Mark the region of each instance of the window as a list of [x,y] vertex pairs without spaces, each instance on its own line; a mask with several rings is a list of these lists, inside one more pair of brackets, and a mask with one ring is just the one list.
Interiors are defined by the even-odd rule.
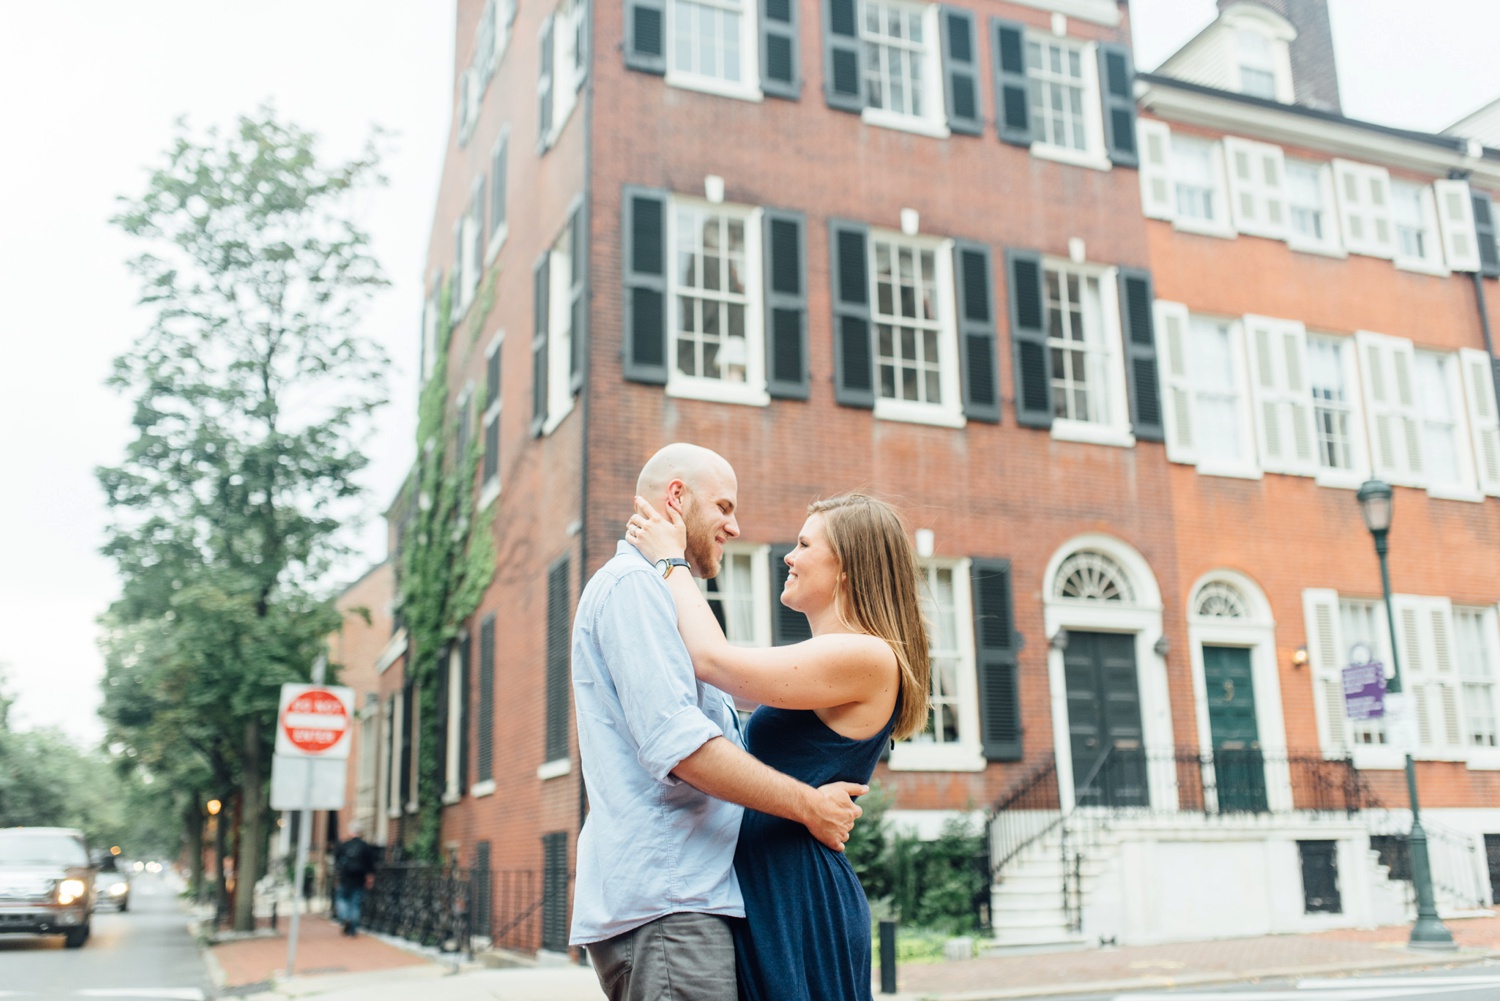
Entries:
[[[1339,671],[1344,665],[1355,662],[1353,652],[1357,646],[1362,646],[1369,651],[1369,656],[1382,663],[1388,663],[1389,635],[1383,606],[1377,602],[1342,598],[1339,602],[1340,631],[1343,641],[1343,649],[1337,651],[1339,658],[1336,666]],[[1387,743],[1384,727],[1380,721],[1362,722],[1351,721],[1348,725],[1350,740],[1356,745],[1374,745]]]
[[484,266],[484,177],[476,180],[472,189],[469,204],[463,216],[454,224],[455,242],[455,255],[454,286],[452,293],[451,316],[454,322],[461,318],[475,298]]
[[547,367],[548,419],[549,430],[572,408],[571,374],[572,344],[572,312],[570,300],[570,276],[572,272],[572,227],[568,227],[558,238],[549,255]]
[[1061,563],[1055,575],[1054,597],[1087,601],[1114,602],[1132,604],[1136,601],[1134,591],[1127,572],[1114,559],[1100,552],[1089,550],[1081,550],[1070,555]]
[[1359,346],[1371,456],[1375,475],[1392,483],[1417,487],[1424,486],[1421,416],[1417,398],[1416,365],[1412,344],[1409,340],[1360,331],[1355,337]]
[[1222,320],[1200,316],[1190,318],[1187,357],[1193,418],[1198,444],[1198,465],[1200,472],[1244,473],[1254,471],[1255,463],[1240,361],[1243,356],[1238,325]]
[[1394,236],[1392,232],[1389,173],[1385,168],[1336,159],[1332,163],[1335,180],[1344,247],[1351,252],[1390,259],[1394,253]]
[[1237,50],[1241,93],[1274,101],[1277,95],[1274,55],[1270,39],[1265,34],[1254,30],[1242,29],[1237,32],[1236,46]]
[[483,453],[481,471],[481,489],[479,508],[485,507],[500,494],[499,460],[499,428],[501,409],[501,350],[504,338],[502,333],[494,339],[486,350],[485,363],[486,374],[483,419]]
[[508,178],[509,128],[508,124],[502,130],[491,153],[489,179],[490,198],[488,224],[490,236],[485,253],[486,264],[491,263],[503,244],[508,233],[507,208]]
[[962,421],[958,396],[956,335],[951,300],[951,249],[937,242],[906,239],[889,234],[870,234],[870,283],[874,293],[871,311],[875,340],[877,390],[876,415],[908,419]]
[[1089,150],[1089,125],[1084,108],[1091,107],[1085,70],[1086,60],[1083,46],[1067,40],[1032,36],[1027,39],[1026,67],[1030,82],[1029,93],[1036,142],[1081,152]]
[[1490,610],[1473,608],[1453,608],[1456,652],[1460,668],[1464,722],[1464,743],[1470,747],[1493,748],[1497,747],[1497,733],[1495,651],[1492,642],[1493,628]]
[[1350,368],[1349,345],[1345,339],[1313,336],[1308,338],[1310,389],[1313,400],[1316,441],[1320,470],[1351,473],[1363,469],[1363,462],[1358,460],[1357,444],[1359,431],[1356,407],[1357,396],[1353,390]]
[[1289,243],[1296,249],[1333,250],[1338,248],[1337,226],[1330,215],[1332,199],[1331,192],[1331,172],[1327,166],[1304,161],[1287,160],[1285,165],[1290,226]]
[[1113,359],[1105,329],[1105,299],[1100,275],[1083,270],[1059,265],[1049,265],[1044,268],[1048,338],[1053,373],[1052,396],[1054,417],[1079,423],[1107,425],[1117,422],[1110,384]]
[[754,96],[757,89],[757,43],[755,5],[748,0],[669,0],[667,11],[668,57],[668,81],[674,84],[738,96]]
[[1171,166],[1175,187],[1177,221],[1182,224],[1195,225],[1200,228],[1221,228],[1226,224],[1225,208],[1222,202],[1218,151],[1213,143],[1178,136],[1173,138],[1171,149]]
[[540,39],[540,69],[537,92],[539,105],[539,152],[544,152],[555,143],[576,104],[578,91],[587,73],[586,32],[587,0],[562,0],[557,9],[543,24]]
[[671,321],[671,367],[667,386],[673,394],[763,405],[766,401],[761,306],[759,213],[748,209],[673,199],[671,206],[670,255],[674,263],[669,275]]
[[768,547],[726,546],[719,574],[714,578],[697,581],[729,642],[741,646],[771,646],[770,625],[770,585],[768,575]]
[[1398,266],[1427,270],[1443,271],[1443,252],[1438,232],[1435,202],[1430,187],[1394,180],[1390,187],[1391,204],[1396,236],[1395,258]]
[[448,689],[446,704],[447,724],[443,751],[446,763],[443,772],[445,780],[442,798],[444,803],[455,803],[462,797],[461,768],[461,756],[466,748],[463,730],[466,674],[464,660],[468,645],[464,641],[454,644],[450,652],[446,682]]
[[921,598],[928,631],[929,655],[931,659],[930,706],[928,721],[923,731],[896,745],[891,754],[891,766],[896,769],[977,770],[983,767],[979,730],[978,694],[970,588],[970,563],[965,560],[933,560],[921,561]]
[[1421,448],[1429,489],[1438,492],[1475,492],[1468,454],[1469,441],[1462,414],[1463,398],[1459,383],[1455,356],[1425,351],[1415,352]]
[[442,286],[442,281],[440,276],[424,304],[420,366],[420,380],[424,384],[433,371],[437,360],[439,311]]
[[890,0],[860,0],[859,43],[862,47],[865,95],[865,115],[881,123],[904,127],[941,128],[944,114],[935,6],[903,3]]

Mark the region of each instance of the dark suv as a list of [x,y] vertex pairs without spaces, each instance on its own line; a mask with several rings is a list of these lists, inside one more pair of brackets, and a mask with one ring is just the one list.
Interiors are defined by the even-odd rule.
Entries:
[[94,904],[94,871],[82,832],[65,828],[19,827],[0,830],[0,933],[63,933],[67,948],[79,948],[88,940]]

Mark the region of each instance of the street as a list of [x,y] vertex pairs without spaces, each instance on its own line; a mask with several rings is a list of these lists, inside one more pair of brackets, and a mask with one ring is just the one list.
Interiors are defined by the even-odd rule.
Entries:
[[65,950],[60,936],[0,936],[0,998],[41,999],[84,998],[125,998],[172,1001],[202,1001],[209,993],[205,965],[186,927],[186,919],[177,906],[175,883],[159,875],[140,874],[134,878],[129,913],[100,910],[93,916],[91,939],[79,950]]
[[1303,978],[1292,980],[1269,981],[1254,986],[1194,987],[1170,990],[1074,995],[1054,1001],[1422,1001],[1429,998],[1440,998],[1444,1001],[1491,1001],[1500,996],[1500,962],[1492,961],[1483,964],[1428,971],[1417,971],[1365,976]]

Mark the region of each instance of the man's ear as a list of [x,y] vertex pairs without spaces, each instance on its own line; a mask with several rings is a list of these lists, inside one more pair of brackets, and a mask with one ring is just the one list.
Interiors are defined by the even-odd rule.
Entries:
[[683,481],[679,479],[674,479],[669,482],[666,492],[666,499],[669,505],[680,511],[682,508],[683,497],[685,490],[685,485]]

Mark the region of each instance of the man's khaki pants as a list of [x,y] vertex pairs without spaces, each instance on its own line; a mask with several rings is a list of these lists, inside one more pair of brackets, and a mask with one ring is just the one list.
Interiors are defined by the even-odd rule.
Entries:
[[714,915],[695,913],[676,913],[659,918],[627,933],[586,947],[600,983],[610,1001],[738,1001],[734,945],[727,919]]

